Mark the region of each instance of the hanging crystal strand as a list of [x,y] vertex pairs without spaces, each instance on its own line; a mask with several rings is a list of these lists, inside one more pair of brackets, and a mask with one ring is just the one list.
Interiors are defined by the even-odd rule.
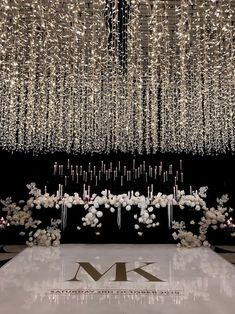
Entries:
[[128,40],[127,57],[128,55],[127,64],[128,74],[127,81],[132,83],[129,84],[129,93],[131,94],[130,99],[133,95],[132,103],[134,104],[132,106],[134,114],[134,123],[132,124],[135,128],[134,132],[135,142],[134,146],[135,150],[139,153],[143,153],[143,115],[142,97],[143,95],[143,84],[142,61],[142,48],[140,34],[140,14],[139,7],[137,2],[130,2],[129,20],[127,33],[128,37],[127,42]]
[[[73,47],[74,53],[73,51],[74,59],[74,89],[73,94],[74,100],[73,104],[74,108],[73,107],[74,116],[73,139],[73,151],[78,154],[81,146],[81,141],[80,137],[82,132],[81,125],[81,100],[82,102],[81,93],[81,81],[83,80],[81,64],[82,56],[82,47],[84,40],[84,32],[82,20],[82,10],[80,1],[76,1],[73,10],[73,29],[72,27],[73,35]],[[63,126],[63,100],[64,88],[64,84],[61,84],[61,111],[62,113],[60,117],[61,127]],[[61,76],[61,81],[63,81],[63,71],[61,71],[62,75]],[[59,140],[62,136],[57,136]]]
[[161,32],[163,52],[161,58],[161,66],[160,64],[161,72],[161,80],[162,84],[161,91],[162,89],[161,96],[162,100],[161,107],[161,151],[166,152],[171,150],[172,133],[171,114],[172,116],[170,97],[170,88],[171,90],[170,81],[170,51],[171,53],[170,46],[170,40],[168,14],[168,1],[165,1],[163,5],[161,15],[162,13],[162,28]]
[[231,1],[227,1],[223,0],[220,5],[221,5],[221,14],[220,18],[221,26],[221,35],[218,39],[220,43],[221,64],[222,68],[220,72],[220,90],[219,90],[221,97],[221,116],[223,117],[221,123],[221,134],[223,145],[223,153],[225,153],[230,145],[230,137],[231,131],[230,127],[231,123],[231,110],[233,106],[230,99],[231,85],[233,81],[233,78],[230,78],[230,73],[234,73],[233,68],[234,70],[234,62],[231,63],[231,25],[232,27],[231,20],[232,16],[231,5]]
[[203,135],[203,84],[202,77],[201,73],[203,73],[203,47],[201,39],[203,20],[203,12],[198,0],[196,0],[194,4],[195,8],[195,12],[192,21],[192,29],[191,50],[192,52],[190,57],[191,71],[190,85],[191,87],[191,108],[188,112],[190,129],[189,127],[188,131],[190,135],[190,149],[195,155],[196,153],[203,154],[204,147]]
[[228,90],[228,100],[227,104],[228,108],[228,112],[227,116],[228,122],[228,132],[229,144],[228,148],[231,148],[232,153],[233,152],[235,151],[235,66],[234,62],[235,58],[234,47],[235,44],[233,39],[235,36],[235,31],[234,26],[232,22],[232,17],[235,13],[235,12],[232,8],[232,0],[229,0],[228,5],[228,11],[227,34],[227,41],[228,39],[227,46],[225,42],[225,47],[227,47],[227,61],[228,59],[227,68],[227,82],[226,82]]
[[[9,61],[8,59],[9,67],[9,74],[8,78],[9,80],[8,85],[9,83],[8,105],[8,128],[9,126],[8,135],[8,149],[13,150],[15,150],[17,146],[16,147],[17,131],[17,116],[18,106],[17,102],[18,94],[18,65],[16,57],[17,56],[16,51],[16,45],[12,45],[11,48],[12,47],[9,53]],[[13,42],[14,42],[18,34],[17,25],[17,20],[13,19],[11,34]]]
[[179,152],[187,151],[187,135],[186,131],[187,123],[188,94],[187,81],[188,80],[187,75],[188,47],[190,38],[190,34],[189,13],[188,14],[189,6],[189,2],[186,0],[182,0],[179,11],[180,15],[179,21],[177,25],[177,32],[179,52],[180,67],[179,70],[180,74],[179,91],[179,125],[178,125],[180,132],[178,141],[179,145]]
[[25,64],[28,73],[27,84],[26,112],[25,115],[25,129],[26,141],[25,143],[27,151],[33,150],[33,141],[35,134],[34,122],[35,114],[35,97],[36,91],[35,92],[36,69],[36,57],[37,59],[36,50],[35,40],[36,30],[36,20],[33,16],[37,14],[36,13],[35,1],[33,1],[31,5],[32,10],[33,14],[30,22],[28,27],[29,35],[29,51],[28,60],[26,60],[27,65]]
[[10,83],[8,54],[12,44],[11,39],[11,34],[8,28],[9,14],[10,4],[8,0],[3,0],[0,4],[0,26],[1,36],[0,47],[1,51],[0,58],[0,76],[1,80],[0,85],[1,86],[0,111],[1,115],[0,116],[1,127],[0,133],[1,137],[0,138],[0,144],[3,149],[8,149],[9,135],[9,125],[8,121],[9,113],[8,115],[9,107],[9,101],[8,103],[9,95],[9,87]]
[[148,68],[149,82],[149,89],[151,112],[151,133],[152,149],[153,153],[156,153],[158,149],[158,121],[159,123],[158,116],[158,109],[159,105],[158,100],[159,81],[157,81],[157,62],[155,54],[156,48],[156,44],[157,22],[157,17],[155,13],[156,11],[156,5],[159,5],[158,1],[153,3],[152,8],[150,6],[149,11],[150,18],[149,23],[149,60]]
[[[150,69],[151,67],[151,77],[153,89],[153,95],[155,95],[155,104],[153,104],[154,111],[150,114],[156,119],[154,123],[155,125],[155,133],[154,146],[155,150],[159,147],[158,138],[159,136],[161,144],[161,147],[164,147],[162,142],[165,132],[165,124],[163,112],[164,110],[164,104],[160,95],[160,91],[164,90],[164,86],[162,80],[162,70],[161,66],[165,63],[161,61],[164,56],[165,52],[163,49],[163,42],[162,44],[163,36],[163,20],[164,12],[163,3],[159,0],[154,2],[152,9],[152,15],[150,24],[151,30],[152,35],[151,36],[152,47]],[[161,118],[159,122],[158,116]],[[160,124],[160,130],[158,127]]]
[[208,17],[209,13],[209,8],[206,7],[206,4],[205,0],[204,0],[201,6],[202,6],[203,14],[202,35],[203,55],[202,64],[202,68],[203,70],[201,74],[202,75],[203,85],[203,91],[204,99],[203,103],[204,105],[203,107],[204,111],[203,116],[204,114],[204,151],[209,154],[212,152],[211,141],[211,124],[210,117],[211,119],[210,110],[210,79],[209,66],[210,62],[209,51],[209,46],[208,44],[209,40],[207,30]]
[[62,201],[61,208],[61,228],[63,232],[66,229],[67,225],[67,207],[64,203],[64,201]]
[[214,3],[211,7],[210,14],[210,21],[211,25],[210,38],[211,38],[209,43],[210,47],[210,56],[211,80],[210,85],[211,99],[213,99],[213,102],[211,102],[210,107],[211,108],[210,113],[213,118],[211,120],[213,132],[211,133],[212,143],[212,148],[213,152],[218,153],[220,150],[220,144],[221,146],[220,139],[221,139],[220,132],[220,112],[221,100],[219,92],[220,78],[220,73],[222,70],[220,62],[221,62],[220,55],[220,46],[217,36],[221,37],[220,30],[220,21],[221,9],[219,4]]

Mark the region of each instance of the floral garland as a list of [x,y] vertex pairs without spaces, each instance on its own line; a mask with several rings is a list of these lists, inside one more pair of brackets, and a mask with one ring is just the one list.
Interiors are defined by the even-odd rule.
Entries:
[[[27,201],[19,201],[18,204],[12,202],[11,197],[0,201],[3,205],[2,211],[6,213],[4,218],[0,218],[0,230],[13,226],[21,227],[20,235],[29,237],[25,244],[31,246],[35,245],[52,246],[59,246],[61,237],[60,219],[51,219],[51,225],[43,227],[43,222],[33,218],[34,209],[39,210],[43,208],[55,208],[59,210],[63,205],[66,209],[78,205],[83,205],[86,214],[81,218],[81,224],[77,226],[77,230],[87,227],[96,228],[95,234],[100,236],[103,223],[102,219],[107,209],[112,213],[116,213],[118,226],[121,228],[121,214],[122,208],[127,211],[131,211],[133,206],[139,209],[138,213],[133,213],[134,223],[134,228],[139,236],[143,235],[145,229],[158,227],[160,223],[158,220],[158,209],[163,208],[169,208],[169,206],[177,206],[181,211],[189,210],[200,214],[197,223],[193,220],[188,221],[171,221],[171,226],[174,231],[172,235],[174,240],[178,241],[178,246],[189,247],[210,246],[207,238],[207,234],[210,229],[214,230],[221,229],[226,230],[233,236],[235,236],[235,227],[231,215],[233,209],[225,206],[228,200],[228,196],[224,195],[219,199],[217,199],[217,207],[208,208],[205,202],[207,187],[203,187],[191,195],[185,195],[185,191],[179,191],[174,199],[173,194],[168,195],[160,193],[150,199],[142,195],[138,192],[132,193],[132,195],[126,194],[113,195],[106,190],[102,192],[100,197],[95,194],[89,199],[82,199],[76,192],[72,196],[65,193],[62,198],[57,195],[46,193],[41,195],[41,191],[36,187],[35,182],[28,185],[30,197]],[[195,231],[197,225],[197,231]]]

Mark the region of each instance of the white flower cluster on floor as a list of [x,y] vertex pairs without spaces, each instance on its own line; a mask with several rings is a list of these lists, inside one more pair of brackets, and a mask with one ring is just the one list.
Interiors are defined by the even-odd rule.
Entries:
[[[222,195],[222,197],[217,199],[217,204],[216,208],[214,207],[208,208],[204,205],[202,208],[201,216],[198,222],[191,220],[187,226],[186,225],[185,221],[177,222],[179,221],[173,221],[173,225],[172,228],[176,230],[173,234],[174,240],[178,241],[178,247],[190,247],[210,246],[210,245],[207,239],[207,234],[210,229],[215,230],[219,229],[221,230],[225,229],[229,232],[231,236],[235,236],[235,232],[234,231],[235,225],[232,218],[230,216],[233,211],[232,207],[226,207],[225,204],[229,201],[228,195]],[[194,226],[196,225],[198,226],[198,230],[197,234],[196,234],[189,230],[190,226]]]
[[27,242],[26,240],[26,244],[31,247],[35,245],[45,246],[49,247],[50,246],[59,246],[60,243],[61,233],[58,227],[60,223],[60,220],[53,220],[52,218],[51,222],[51,226],[46,228],[47,229],[37,229],[35,232],[31,231],[29,233],[29,238]]
[[[63,197],[49,193],[41,194],[41,190],[36,187],[35,182],[27,185],[31,196],[26,202],[20,201],[17,205],[9,198],[1,202],[4,206],[1,211],[6,212],[5,222],[1,224],[1,229],[11,226],[21,226],[23,230],[19,231],[21,236],[29,236],[26,243],[30,246],[36,245],[51,246],[56,246],[60,244],[61,232],[59,228],[61,221],[52,219],[50,225],[44,227],[42,221],[33,218],[34,211],[43,208],[55,208],[59,210],[62,208],[70,208],[77,205],[83,205],[85,213],[81,219],[81,223],[77,227],[77,231],[85,227],[91,227],[96,229],[95,234],[100,236],[103,223],[102,219],[107,210],[117,214],[117,223],[121,229],[121,214],[123,209],[129,212],[133,210],[134,223],[132,228],[136,231],[139,236],[142,236],[145,228],[154,228],[160,225],[158,209],[162,208],[166,208],[166,215],[170,216],[169,205],[172,209],[177,207],[182,211],[182,215],[187,219],[187,211],[195,212],[200,214],[199,221],[189,220],[185,219],[179,222],[175,221],[170,221],[174,230],[173,237],[178,243],[179,246],[190,247],[208,246],[207,233],[209,229],[224,229],[229,230],[231,235],[235,236],[233,220],[231,216],[232,209],[224,206],[229,197],[225,195],[216,200],[218,204],[216,208],[208,208],[204,198],[206,197],[207,187],[203,187],[190,195],[185,195],[185,191],[178,191],[176,196],[159,193],[151,198],[146,197],[137,192],[131,194],[124,194],[114,195],[106,190],[102,192],[100,196],[93,194],[91,198],[83,200],[77,193],[70,195],[65,193]],[[197,225],[198,232],[194,232]]]

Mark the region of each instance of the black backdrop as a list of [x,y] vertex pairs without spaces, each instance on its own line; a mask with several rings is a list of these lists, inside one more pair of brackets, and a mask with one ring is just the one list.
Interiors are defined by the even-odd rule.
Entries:
[[[27,194],[26,184],[32,182],[36,182],[40,187],[49,186],[53,179],[53,165],[55,161],[66,164],[69,157],[72,163],[86,163],[90,161],[94,164],[99,164],[102,159],[105,162],[121,160],[123,162],[131,164],[134,155],[124,154],[96,155],[83,155],[71,156],[62,153],[41,155],[35,156],[31,154],[0,152],[0,197],[3,198],[9,196],[16,198],[25,198]],[[165,164],[169,164],[176,161],[183,160],[184,176],[185,188],[191,185],[196,189],[203,185],[207,185],[212,193],[217,195],[223,193],[227,193],[232,197],[235,191],[235,155],[205,156],[178,155],[174,154],[155,154],[157,155],[135,156],[136,161],[146,160],[157,164],[161,161]]]

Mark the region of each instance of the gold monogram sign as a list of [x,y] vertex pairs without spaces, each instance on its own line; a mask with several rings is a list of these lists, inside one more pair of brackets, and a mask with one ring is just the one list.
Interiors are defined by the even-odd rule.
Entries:
[[152,274],[143,269],[145,267],[149,265],[154,264],[154,262],[144,262],[144,265],[141,266],[133,269],[127,270],[127,262],[117,262],[110,266],[107,270],[102,273],[95,268],[91,263],[87,262],[77,262],[78,266],[77,270],[73,278],[72,278],[67,281],[81,281],[79,278],[79,272],[81,268],[87,272],[94,281],[98,281],[113,268],[115,268],[115,279],[111,281],[119,281],[123,282],[130,281],[129,279],[128,281],[128,274],[132,272],[133,272],[143,277],[149,281],[150,282],[161,282],[163,281]]

